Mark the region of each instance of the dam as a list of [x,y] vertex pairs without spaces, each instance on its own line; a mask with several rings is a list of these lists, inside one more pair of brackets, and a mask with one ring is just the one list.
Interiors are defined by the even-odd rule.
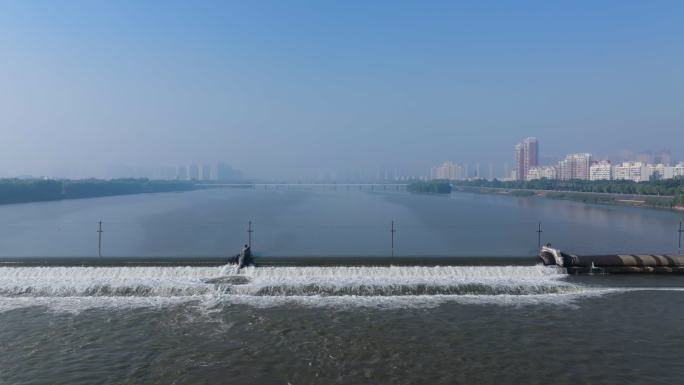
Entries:
[[[684,255],[654,254],[618,254],[574,255],[548,245],[541,248],[538,256],[502,256],[480,257],[456,256],[274,256],[254,256],[251,263],[256,267],[386,267],[395,266],[399,267],[492,266],[527,266],[542,265],[548,267],[555,266],[563,269],[569,274],[684,274]],[[67,257],[0,257],[0,267],[219,267],[229,265],[233,256],[207,256],[203,257],[185,256],[135,256],[105,257],[89,256],[85,257],[69,256]]]
[[596,255],[573,255],[547,245],[542,247],[540,251],[540,259],[545,266],[557,266],[563,268],[570,274],[591,274],[595,273],[612,274],[632,274],[636,273],[647,274],[684,274],[684,255],[652,254],[618,254]]
[[[531,266],[539,263],[539,258],[531,256],[503,256],[481,257],[455,256],[397,256],[393,257],[385,256],[265,256],[255,255],[253,259],[253,264],[258,267],[269,267],[324,266],[504,266],[508,265],[517,266]],[[0,257],[0,267],[92,267],[159,266],[187,266],[206,267],[227,265],[234,256],[187,256],[183,257],[175,256],[129,256],[107,257],[87,256],[83,257],[75,256],[51,257]]]

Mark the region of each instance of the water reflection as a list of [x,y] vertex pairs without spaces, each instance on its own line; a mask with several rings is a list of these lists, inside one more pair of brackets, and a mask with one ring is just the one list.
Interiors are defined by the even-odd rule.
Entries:
[[390,224],[393,219],[396,225],[395,250],[398,255],[527,255],[535,253],[537,245],[537,225],[540,220],[544,230],[542,240],[576,253],[675,253],[677,244],[676,228],[684,215],[669,211],[583,204],[575,202],[466,193],[455,193],[448,196],[417,195],[400,191],[343,189],[323,191],[290,188],[255,190],[215,190],[116,197],[0,206],[0,254],[5,255],[94,255],[97,250],[96,224],[99,219],[104,221],[103,249],[104,255],[226,255],[234,253],[247,239],[246,227],[249,220],[254,222],[254,251],[266,255],[389,255],[391,243]]

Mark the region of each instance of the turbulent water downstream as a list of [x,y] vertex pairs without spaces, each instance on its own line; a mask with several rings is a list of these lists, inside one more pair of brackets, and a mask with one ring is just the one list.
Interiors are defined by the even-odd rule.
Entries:
[[574,277],[553,268],[540,266],[342,267],[251,267],[237,273],[233,267],[0,267],[1,384],[82,383],[127,383],[190,384],[213,383],[296,384],[300,383],[437,384],[469,383],[488,384],[523,383],[589,383],[674,383],[683,373],[678,356],[684,332],[684,295],[679,277]]
[[358,267],[343,266],[335,267],[249,267],[237,272],[235,266],[213,267],[12,267],[0,268],[0,310],[15,306],[34,306],[39,303],[49,306],[68,306],[72,302],[76,311],[81,308],[85,299],[99,298],[89,303],[105,302],[112,297],[119,303],[145,304],[147,298],[153,304],[168,298],[174,302],[191,301],[213,304],[217,302],[253,304],[257,306],[287,302],[325,306],[352,298],[362,304],[374,303],[380,305],[401,301],[407,304],[434,303],[434,299],[455,300],[478,298],[487,301],[504,296],[539,297],[553,302],[553,297],[543,297],[548,294],[567,295],[591,294],[597,290],[563,281],[565,275],[554,268],[539,266],[438,266],[432,267],[412,266]]

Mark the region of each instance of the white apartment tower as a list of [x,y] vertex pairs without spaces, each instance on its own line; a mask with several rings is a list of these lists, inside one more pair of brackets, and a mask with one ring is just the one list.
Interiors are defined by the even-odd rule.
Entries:
[[650,177],[651,173],[648,167],[645,163],[636,161],[632,161],[628,162],[624,162],[619,165],[615,166],[614,171],[614,180],[630,180],[638,182],[648,181]]
[[590,179],[590,168],[592,155],[588,153],[579,153],[575,154],[569,154],[563,161],[559,162],[558,169],[558,178],[562,180],[571,180],[575,179],[588,180]]
[[672,172],[673,175],[672,176],[673,178],[677,178],[679,177],[684,178],[684,162],[682,162],[676,165],[677,166],[672,167],[673,171]]
[[651,164],[647,165],[649,172],[649,176],[654,176],[658,179],[673,179],[673,167],[660,163],[658,164]]
[[610,160],[603,160],[601,161],[596,161],[591,163],[590,170],[590,181],[607,180],[613,180],[613,168]]
[[539,166],[537,167],[533,167],[529,169],[527,173],[526,180],[530,181],[531,180],[535,180],[544,178],[549,179],[557,179],[557,171],[555,167],[551,166]]

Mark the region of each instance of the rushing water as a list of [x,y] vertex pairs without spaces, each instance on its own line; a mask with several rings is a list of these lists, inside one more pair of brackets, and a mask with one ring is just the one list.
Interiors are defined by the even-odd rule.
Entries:
[[[0,267],[0,384],[580,384],[680,384],[684,371],[680,357],[684,331],[684,276],[569,276],[555,267],[531,266],[419,266],[249,267],[238,272],[233,266],[206,267]],[[386,252],[389,220],[397,220],[398,251],[411,254],[511,255],[527,253],[536,246],[535,221],[545,221],[545,237],[570,249],[603,252],[626,249],[671,248],[672,234],[666,234],[679,217],[671,212],[582,205],[576,203],[465,194],[447,197],[417,196],[400,192],[318,191],[248,191],[220,190],[7,206],[0,208],[0,246],[4,255],[57,255],[88,254],[93,245],[93,220],[104,218],[107,250],[121,254],[187,255],[214,254],[238,247],[244,238],[242,223],[254,219],[256,251],[266,254],[336,254],[379,255]]]
[[330,384],[454,384],[545,384],[630,384],[677,383],[684,373],[679,357],[684,330],[684,294],[680,277],[568,276],[555,268],[539,266],[375,267],[295,267],[247,268],[238,274],[232,266],[218,267],[24,268],[0,267],[0,384],[144,383],[149,384]]

